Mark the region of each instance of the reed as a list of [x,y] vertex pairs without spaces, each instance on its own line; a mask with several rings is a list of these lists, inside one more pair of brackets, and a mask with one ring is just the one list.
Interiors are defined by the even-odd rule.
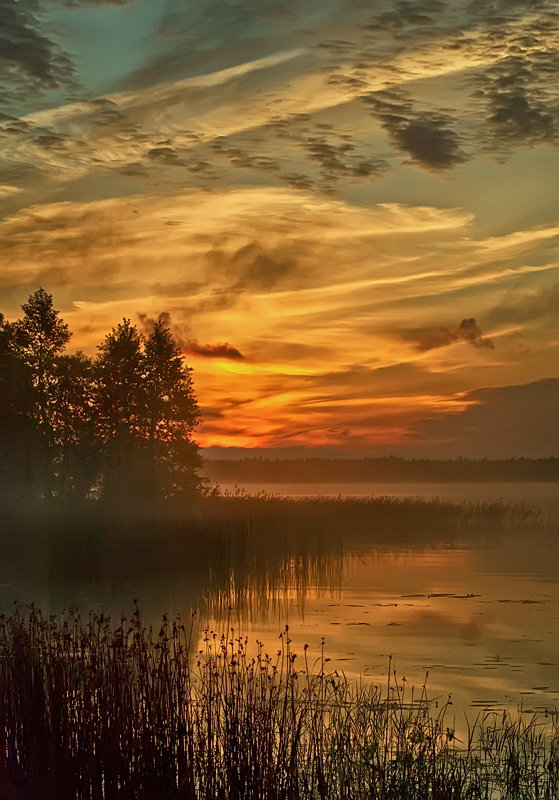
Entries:
[[[245,624],[255,612],[262,619],[274,614],[280,625],[296,602],[303,609],[309,591],[336,590],[342,584],[346,553],[375,551],[394,547],[411,549],[460,544],[472,538],[505,537],[518,525],[536,535],[541,526],[538,519],[517,520],[517,509],[494,503],[472,506],[440,502],[381,498],[361,499],[309,498],[298,500],[265,496],[206,497],[186,508],[167,506],[161,516],[137,518],[132,507],[130,518],[115,516],[94,502],[75,509],[50,508],[37,517],[23,509],[21,516],[4,517],[0,532],[0,584],[5,585],[0,611],[8,611],[10,601],[35,602],[42,608],[59,611],[87,592],[104,611],[120,613],[137,596],[146,614],[152,607],[149,597],[179,597],[178,608],[198,608],[202,617],[222,619],[233,604]],[[158,610],[150,620],[156,625]]]
[[330,667],[323,648],[314,659],[306,647],[300,656],[292,651],[288,628],[284,631],[276,654],[266,654],[260,644],[252,652],[246,639],[229,626],[223,634],[207,631],[199,639],[196,624],[163,617],[160,629],[146,628],[137,609],[133,617],[114,623],[108,618],[69,611],[58,617],[44,617],[37,608],[17,609],[0,621],[0,796],[8,796],[8,786],[17,798],[69,800],[134,799],[243,800],[427,800],[556,799],[559,795],[559,738],[555,718],[542,719],[486,714],[470,725],[466,741],[459,742],[447,721],[446,708],[434,709],[423,686],[416,693],[389,668],[386,687],[352,682]]

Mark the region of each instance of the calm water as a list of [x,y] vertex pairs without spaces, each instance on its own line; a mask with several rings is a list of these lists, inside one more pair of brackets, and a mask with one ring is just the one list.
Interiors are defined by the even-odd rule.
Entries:
[[[529,503],[540,510],[540,517],[501,531],[470,532],[454,540],[432,544],[386,543],[349,545],[343,556],[343,575],[337,591],[323,585],[308,593],[304,603],[293,599],[290,605],[290,634],[297,648],[306,642],[317,649],[323,636],[333,664],[350,674],[370,676],[376,682],[386,680],[389,658],[399,677],[405,676],[409,685],[421,686],[428,672],[427,684],[430,695],[446,700],[450,692],[459,715],[466,708],[521,706],[527,711],[559,707],[559,486],[555,484],[467,484],[301,485],[248,485],[247,491],[281,492],[288,495],[434,497],[458,502],[500,500],[506,503]],[[272,648],[278,625],[255,619],[252,623],[252,632]]]
[[[374,494],[466,500],[494,499],[535,504],[541,513],[522,522],[425,533],[415,539],[411,530],[386,530],[356,537],[347,529],[342,537],[325,543],[317,531],[290,539],[279,532],[270,537],[256,537],[250,548],[218,538],[210,547],[207,542],[178,543],[111,539],[102,547],[76,541],[74,550],[45,540],[9,545],[0,566],[0,607],[6,612],[14,601],[36,603],[50,613],[70,605],[114,614],[131,613],[133,599],[138,598],[145,618],[155,622],[163,612],[187,614],[197,608],[196,625],[221,631],[229,625],[274,652],[286,622],[296,651],[308,643],[317,655],[323,638],[332,667],[376,681],[385,681],[389,660],[408,685],[422,686],[426,675],[429,694],[445,701],[450,692],[458,718],[464,708],[518,706],[531,710],[559,707],[559,501],[557,484],[419,485],[374,486]],[[357,485],[245,487],[294,495],[371,495],[373,486]]]

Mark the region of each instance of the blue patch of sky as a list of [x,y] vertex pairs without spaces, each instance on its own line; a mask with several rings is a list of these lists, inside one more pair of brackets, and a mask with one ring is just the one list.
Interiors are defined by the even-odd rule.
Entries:
[[122,81],[122,76],[141,68],[151,57],[162,50],[162,43],[154,34],[165,4],[159,0],[136,0],[124,5],[84,6],[70,9],[62,7],[53,8],[49,15],[52,29],[65,51],[69,53],[76,67],[79,79],[88,95],[93,96],[109,93]]

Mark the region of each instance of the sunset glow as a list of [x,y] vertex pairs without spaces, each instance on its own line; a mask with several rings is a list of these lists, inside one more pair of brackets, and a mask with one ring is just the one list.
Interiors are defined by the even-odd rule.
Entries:
[[24,43],[12,62],[0,61],[0,226],[2,311],[12,320],[30,292],[43,285],[74,332],[70,348],[92,353],[109,329],[126,316],[142,330],[164,313],[193,373],[203,420],[195,438],[215,456],[232,447],[275,454],[537,456],[558,454],[559,193],[558,106],[559,29],[555,3],[544,0],[462,0],[362,3],[353,0],[248,2],[156,0],[8,1],[3,36]]

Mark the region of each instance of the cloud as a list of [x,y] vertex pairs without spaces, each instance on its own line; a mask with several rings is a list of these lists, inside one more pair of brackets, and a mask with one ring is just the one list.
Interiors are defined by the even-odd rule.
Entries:
[[516,287],[504,297],[500,303],[490,311],[487,317],[494,324],[508,323],[519,324],[534,321],[544,322],[547,327],[551,325],[559,324],[559,281],[542,288],[534,289],[521,289]]
[[121,6],[133,2],[133,0],[53,0],[68,8],[79,8],[93,6],[105,6],[110,5]]
[[442,326],[432,330],[415,332],[410,334],[415,341],[417,349],[422,351],[426,351],[450,345],[461,341],[466,342],[474,347],[482,349],[494,349],[494,344],[492,340],[483,336],[482,332],[475,318],[464,318],[456,329],[452,329]]
[[559,130],[559,116],[556,103],[557,98],[549,98],[541,86],[541,78],[550,68],[556,72],[559,68],[559,56],[554,54],[545,57],[546,66],[533,61],[531,56],[515,56],[502,59],[497,64],[483,72],[479,79],[480,87],[476,94],[477,98],[483,102],[487,109],[487,121],[490,127],[491,138],[486,138],[488,145],[504,151],[516,144],[534,145],[541,142],[556,143]]
[[161,323],[169,329],[177,345],[184,355],[194,355],[209,358],[221,358],[233,360],[243,360],[244,356],[238,349],[226,342],[222,342],[215,344],[202,344],[196,339],[185,337],[184,331],[183,327],[173,323],[170,312],[164,311],[159,314],[156,318],[148,316],[146,313],[138,313],[138,318],[143,331],[148,335],[152,333],[156,323]]
[[[344,193],[350,184],[379,183],[389,168],[383,129],[395,151],[409,163],[435,173],[447,173],[479,154],[483,147],[501,155],[516,147],[554,139],[557,96],[551,77],[556,72],[550,32],[531,18],[522,4],[502,22],[476,11],[475,23],[451,4],[431,2],[384,4],[369,23],[363,5],[340,2],[319,13],[318,3],[311,3],[307,16],[318,24],[303,26],[288,2],[256,12],[244,3],[235,4],[215,17],[219,4],[206,4],[196,10],[171,2],[160,24],[160,44],[150,54],[161,61],[161,72],[150,72],[145,62],[127,89],[87,103],[75,103],[26,118],[46,134],[29,133],[3,151],[11,169],[24,162],[70,186],[77,180],[97,186],[109,170],[151,190],[156,182],[202,188],[266,184]],[[322,35],[335,30],[335,11],[343,8],[347,15],[335,40]],[[259,35],[271,14],[278,16],[269,41]],[[233,33],[246,27],[242,63]],[[309,46],[313,40],[329,47]],[[300,30],[293,40],[286,34]],[[231,17],[233,30],[224,23]]]
[[0,95],[3,101],[4,109],[19,100],[25,101],[26,95],[35,91],[56,89],[62,87],[75,87],[75,69],[71,60],[54,40],[46,34],[47,27],[42,25],[42,7],[38,0],[4,0],[0,5],[0,80],[1,84]]
[[362,98],[385,129],[398,150],[409,155],[414,163],[432,170],[443,170],[450,169],[466,160],[467,156],[461,147],[460,138],[453,128],[453,119],[447,114],[440,111],[417,111],[410,100],[406,99],[401,93],[388,91],[368,94]]
[[297,269],[298,264],[293,247],[286,245],[266,248],[259,241],[251,241],[231,253],[225,251],[221,249],[212,249],[205,256],[211,276],[225,279],[225,289],[230,292],[237,293],[248,289],[257,290],[271,289],[284,281],[291,275],[296,274],[298,281],[302,279],[301,271]]
[[473,71],[469,79],[475,104],[485,111],[485,125],[480,131],[480,144],[502,156],[521,146],[533,146],[543,142],[554,144],[557,140],[559,125],[559,92],[554,78],[559,70],[559,50],[557,44],[557,27],[559,20],[554,4],[541,0],[518,0],[511,2],[486,3],[476,0],[469,6],[473,25],[479,24],[479,34],[470,46],[486,53],[490,60],[482,69]]
[[559,429],[557,425],[557,409],[559,402],[559,378],[551,378],[526,384],[487,388],[465,393],[456,398],[457,404],[456,413],[443,414],[416,424],[410,442],[416,448],[426,448],[432,456],[449,457],[461,456],[477,458],[486,457],[499,458],[556,456],[559,451]]
[[0,199],[11,197],[18,194],[22,191],[19,187],[8,184],[0,184]]
[[466,318],[461,321],[457,332],[460,339],[467,342],[475,347],[480,348],[495,349],[492,340],[484,337],[475,319],[476,318]]
[[[262,187],[223,191],[131,196],[89,202],[39,204],[0,220],[1,285],[20,287],[9,294],[8,315],[17,315],[17,307],[41,279],[76,334],[73,345],[90,352],[115,321],[140,309],[146,326],[157,320],[161,308],[189,363],[194,361],[197,392],[207,406],[219,412],[224,395],[242,403],[242,412],[227,411],[215,418],[211,441],[277,443],[292,440],[312,446],[349,440],[339,432],[350,429],[352,446],[358,448],[404,441],[415,421],[457,403],[449,394],[478,386],[484,370],[491,371],[491,380],[512,380],[528,367],[511,365],[508,338],[502,337],[496,358],[486,358],[487,338],[476,323],[446,324],[452,339],[465,346],[421,348],[441,307],[477,309],[478,319],[488,320],[487,312],[517,281],[539,281],[539,277],[523,272],[536,253],[546,268],[550,238],[523,232],[520,247],[493,240],[490,251],[477,239],[471,215],[461,209],[389,204],[368,207],[308,192]],[[549,374],[556,363],[555,353],[541,347],[541,333],[528,330],[525,342],[539,353],[532,374]],[[412,318],[416,329],[394,334]],[[240,436],[232,432],[242,424],[246,433]]]
[[197,355],[209,358],[222,358],[236,360],[241,360],[245,358],[239,350],[228,343],[206,344],[201,344],[195,339],[190,339],[184,341],[181,345],[183,352],[190,354]]
[[379,176],[386,170],[386,160],[373,156],[366,157],[355,152],[355,145],[345,140],[340,144],[329,141],[325,136],[316,136],[308,139],[304,145],[309,158],[318,162],[324,177],[328,182],[343,177],[365,179]]

